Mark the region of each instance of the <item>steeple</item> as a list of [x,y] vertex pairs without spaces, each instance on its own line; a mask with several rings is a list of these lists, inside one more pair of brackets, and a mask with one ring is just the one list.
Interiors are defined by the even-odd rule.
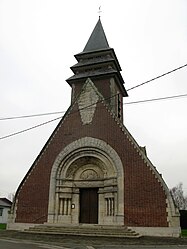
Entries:
[[72,101],[74,101],[79,94],[84,84],[88,78],[90,79],[101,94],[107,101],[110,106],[119,118],[122,120],[123,116],[123,97],[128,96],[124,86],[124,81],[120,72],[121,68],[113,48],[110,48],[100,19],[100,17],[96,25],[93,30],[84,49],[81,53],[75,55],[77,63],[71,67],[72,72],[73,70],[74,75],[66,80],[72,88]]
[[83,51],[84,52],[89,52],[98,50],[103,49],[108,49],[109,47],[109,46],[103,27],[100,18],[99,19],[89,39]]

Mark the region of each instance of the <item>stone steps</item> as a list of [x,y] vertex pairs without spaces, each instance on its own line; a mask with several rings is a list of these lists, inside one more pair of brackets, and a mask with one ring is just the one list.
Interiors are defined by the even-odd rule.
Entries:
[[56,234],[60,235],[87,236],[106,237],[110,237],[131,238],[137,238],[141,237],[140,235],[128,228],[124,226],[112,226],[92,225],[79,225],[75,226],[71,225],[72,226],[52,225],[37,225],[35,226],[25,230],[25,232],[40,234]]

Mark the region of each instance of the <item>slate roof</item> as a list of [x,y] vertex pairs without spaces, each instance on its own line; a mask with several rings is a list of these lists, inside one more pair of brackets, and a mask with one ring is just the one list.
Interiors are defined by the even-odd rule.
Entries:
[[70,77],[66,80],[70,86],[75,82],[89,78],[106,77],[110,76],[111,77],[115,77],[117,85],[118,85],[121,92],[124,97],[128,95],[125,89],[124,85],[124,81],[122,76],[120,72],[121,68],[113,48],[110,48],[103,28],[100,18],[99,18],[92,32],[84,49],[81,53],[76,54],[75,57],[78,62],[70,68],[74,74],[74,75]]
[[0,206],[7,207],[11,207],[12,203],[11,201],[6,198],[0,198]]
[[107,49],[109,48],[109,46],[103,27],[100,18],[99,19],[92,33],[83,51],[84,52],[89,52],[98,50]]

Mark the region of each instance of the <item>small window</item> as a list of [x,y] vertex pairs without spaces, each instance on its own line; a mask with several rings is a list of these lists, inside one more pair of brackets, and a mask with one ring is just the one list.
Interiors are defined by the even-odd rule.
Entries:
[[4,215],[3,214],[3,208],[0,208],[0,216]]

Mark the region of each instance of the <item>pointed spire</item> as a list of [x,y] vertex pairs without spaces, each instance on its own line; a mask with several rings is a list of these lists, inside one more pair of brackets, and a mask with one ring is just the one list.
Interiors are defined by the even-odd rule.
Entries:
[[100,18],[99,19],[89,39],[83,51],[84,52],[97,51],[95,50],[108,49],[109,47],[109,46],[103,27]]

